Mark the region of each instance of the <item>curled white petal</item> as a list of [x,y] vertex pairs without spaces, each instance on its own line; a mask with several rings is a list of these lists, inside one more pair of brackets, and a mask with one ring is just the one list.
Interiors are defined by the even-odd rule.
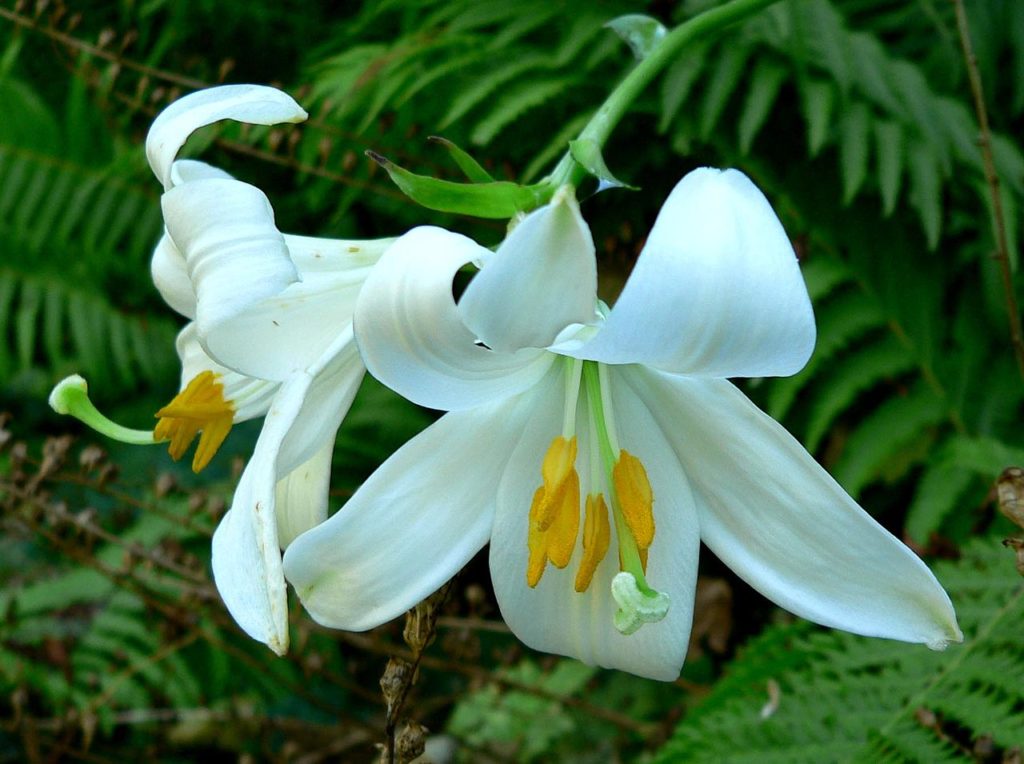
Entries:
[[595,318],[597,279],[594,243],[589,228],[583,220],[571,187],[562,187],[550,203],[532,212],[513,229],[495,253],[482,257],[483,267],[468,286],[459,301],[459,313],[468,328],[493,350],[511,352],[526,347],[548,347],[568,324],[592,322]]
[[383,383],[417,404],[443,410],[465,409],[516,394],[538,382],[555,358],[552,354],[528,348],[511,354],[499,352],[480,346],[459,315],[451,292],[454,275],[463,265],[486,254],[486,250],[464,236],[433,227],[419,227],[402,236],[385,252],[360,291],[355,310],[355,334],[368,370]]
[[168,235],[164,233],[156,246],[151,261],[151,274],[154,284],[168,306],[187,318],[194,319],[196,310],[196,294],[184,258]]
[[148,133],[146,143],[146,154],[153,172],[167,190],[173,186],[172,165],[177,154],[191,133],[202,127],[224,119],[263,125],[301,122],[309,115],[288,95],[274,88],[255,85],[225,85],[197,91],[173,102],[156,117]]
[[[303,529],[326,514],[329,453],[338,427],[350,405],[363,373],[350,333],[339,338],[310,369],[297,373],[283,384],[267,415],[253,454],[242,475],[231,506],[214,534],[212,564],[215,582],[227,608],[244,631],[282,655],[288,648],[287,604],[281,557],[277,500],[280,495],[287,503],[295,498],[315,502],[316,507],[301,508],[285,503],[281,524],[287,533]],[[300,496],[293,491],[297,486],[281,485],[281,481],[299,468],[312,472]]]
[[716,377],[785,376],[797,372],[807,362],[816,340],[812,309],[792,246],[768,201],[746,176],[735,170],[720,171],[704,167],[685,175],[667,199],[628,281],[600,332],[589,342],[568,352],[574,356],[614,364],[641,363],[677,373]]

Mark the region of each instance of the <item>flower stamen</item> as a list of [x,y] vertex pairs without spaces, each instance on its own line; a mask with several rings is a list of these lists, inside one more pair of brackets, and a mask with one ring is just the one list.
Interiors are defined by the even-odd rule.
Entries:
[[589,494],[586,499],[585,516],[583,534],[583,556],[579,566],[575,580],[575,591],[581,593],[588,589],[598,566],[609,550],[611,536],[607,505],[602,494]]
[[560,568],[566,567],[570,561],[579,528],[580,496],[579,477],[574,465],[577,447],[575,436],[569,440],[559,436],[554,439],[545,456],[542,467],[543,484],[535,491],[530,512],[528,537],[529,557],[527,568],[527,583],[532,588],[538,584],[548,561]]
[[170,440],[169,452],[173,459],[179,460],[198,433],[200,440],[193,458],[192,469],[197,473],[207,466],[229,433],[233,422],[234,406],[224,395],[224,388],[219,375],[207,370],[197,375],[165,406],[157,411],[155,416],[159,419],[152,436],[157,440]]

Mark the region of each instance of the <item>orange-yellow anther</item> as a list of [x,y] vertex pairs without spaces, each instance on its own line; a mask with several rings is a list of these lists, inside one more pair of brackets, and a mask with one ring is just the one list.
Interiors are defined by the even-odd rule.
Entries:
[[576,487],[576,506],[579,506],[578,484],[579,480],[575,468],[575,463],[577,452],[577,440],[575,436],[568,440],[560,435],[553,440],[546,453],[541,468],[544,492],[542,504],[538,507],[536,520],[541,530],[547,530],[557,517],[558,512],[568,497],[566,493],[571,490],[574,480]]
[[611,536],[608,509],[603,496],[599,494],[587,495],[583,535],[583,555],[575,580],[575,591],[582,593],[588,589],[598,566],[605,556],[609,548]]
[[198,472],[207,466],[227,436],[232,426],[234,411],[231,401],[225,399],[223,386],[219,381],[219,375],[207,370],[195,376],[182,391],[175,396],[170,403],[156,412],[156,416],[159,420],[154,430],[154,439],[159,440],[170,440],[169,452],[173,459],[179,460],[196,436],[201,432],[198,446],[194,455],[192,466],[193,471]]
[[613,483],[622,513],[640,551],[645,550],[652,544],[655,532],[655,525],[653,513],[653,494],[645,468],[638,458],[623,449],[613,468]]
[[571,559],[579,527],[580,501],[580,489],[579,478],[575,468],[576,438],[568,440],[560,436],[554,439],[545,456],[541,468],[543,483],[535,492],[530,511],[528,537],[529,558],[527,568],[527,582],[530,587],[535,587],[540,580],[548,561],[560,568],[566,567]]

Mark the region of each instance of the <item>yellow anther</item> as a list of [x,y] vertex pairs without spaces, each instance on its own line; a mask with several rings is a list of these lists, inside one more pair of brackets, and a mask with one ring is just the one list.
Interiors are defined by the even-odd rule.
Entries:
[[568,440],[560,436],[554,439],[545,456],[542,467],[543,484],[534,494],[530,511],[528,537],[529,558],[527,568],[527,582],[530,587],[534,587],[539,583],[548,560],[558,568],[566,568],[571,558],[579,528],[580,500],[579,474],[575,470],[576,438]]
[[639,549],[646,550],[652,543],[655,532],[655,525],[653,513],[653,494],[645,468],[638,458],[623,449],[613,468],[613,483],[622,513]]
[[582,593],[588,589],[598,566],[605,556],[610,546],[610,527],[607,504],[601,494],[592,494],[587,496],[583,535],[583,556],[575,580],[575,591]]
[[574,480],[576,487],[576,506],[579,507],[578,485],[579,481],[575,468],[575,463],[577,452],[577,440],[575,436],[569,439],[559,436],[554,438],[545,455],[541,469],[544,491],[542,504],[537,511],[536,522],[541,530],[547,530],[557,517],[557,513],[567,499],[566,492],[570,490]]
[[175,396],[170,403],[155,413],[159,421],[154,429],[154,438],[158,440],[170,440],[169,453],[175,460],[180,459],[196,436],[201,432],[199,444],[194,455],[192,466],[193,471],[198,472],[207,466],[227,436],[233,423],[234,409],[232,403],[224,397],[224,390],[217,374],[207,370],[195,376],[182,391]]

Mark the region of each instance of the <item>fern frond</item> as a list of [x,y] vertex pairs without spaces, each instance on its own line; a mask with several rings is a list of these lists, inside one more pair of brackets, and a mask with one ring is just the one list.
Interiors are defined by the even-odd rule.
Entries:
[[[1024,674],[1024,661],[1018,639],[1024,624],[1024,585],[997,539],[980,539],[967,547],[960,562],[936,565],[936,573],[955,603],[966,642],[935,654],[921,646],[813,630],[805,622],[770,628],[746,647],[714,690],[683,722],[655,759],[659,764],[677,761],[822,762],[967,762],[974,742],[989,737],[1000,751],[1008,751],[1024,742],[1024,688],[1017,679]],[[777,708],[767,706],[769,680],[782,688]]]

